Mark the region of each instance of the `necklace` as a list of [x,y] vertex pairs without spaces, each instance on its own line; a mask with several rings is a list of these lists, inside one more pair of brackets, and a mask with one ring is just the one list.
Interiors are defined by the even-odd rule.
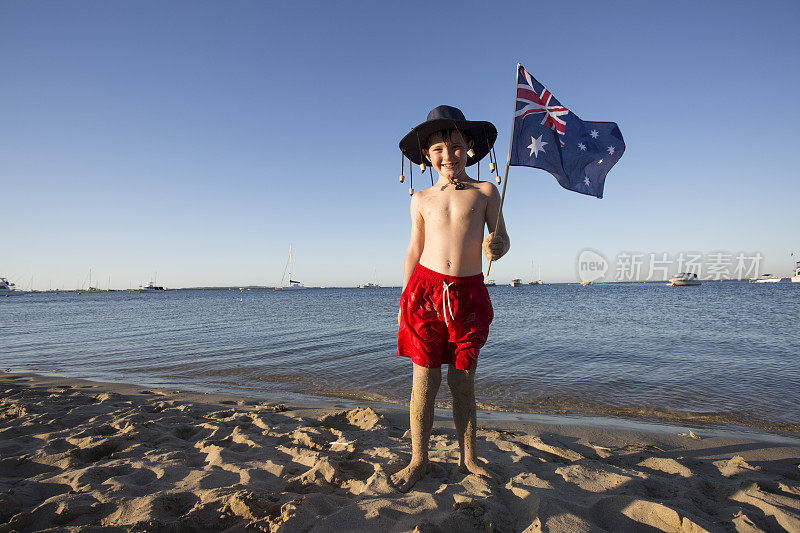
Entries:
[[466,183],[450,178],[448,178],[450,182],[454,185],[456,191],[457,190],[463,190],[467,188],[467,187]]

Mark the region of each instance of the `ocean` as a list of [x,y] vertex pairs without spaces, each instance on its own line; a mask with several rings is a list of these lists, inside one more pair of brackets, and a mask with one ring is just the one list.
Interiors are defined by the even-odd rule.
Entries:
[[[668,287],[666,283],[581,285],[569,284],[489,288],[496,314],[487,343],[479,356],[475,395],[481,410],[573,416],[597,416],[718,427],[749,427],[776,433],[800,434],[800,283],[755,284],[727,281],[705,282],[700,287]],[[253,290],[182,290],[153,293],[130,292],[35,294],[0,299],[0,369],[190,390],[240,394],[277,401],[334,397],[402,404],[408,401],[411,384],[411,360],[395,356],[399,288],[370,289],[330,288],[295,291]],[[445,408],[451,400],[444,379],[437,401]]]

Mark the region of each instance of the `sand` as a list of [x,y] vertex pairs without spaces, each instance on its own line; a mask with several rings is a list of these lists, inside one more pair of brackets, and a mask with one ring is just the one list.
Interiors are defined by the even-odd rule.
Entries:
[[414,531],[425,532],[476,531],[800,531],[800,446],[752,439],[707,437],[696,429],[697,439],[672,433],[646,433],[589,427],[479,422],[478,451],[496,479],[488,480],[459,472],[457,438],[447,417],[437,416],[431,443],[431,472],[409,492],[400,494],[387,481],[410,458],[407,413],[364,406],[346,409],[271,404],[238,398],[19,374],[0,374],[0,531]]

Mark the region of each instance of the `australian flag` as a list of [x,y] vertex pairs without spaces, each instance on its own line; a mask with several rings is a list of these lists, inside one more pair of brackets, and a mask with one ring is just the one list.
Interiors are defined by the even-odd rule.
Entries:
[[562,187],[577,192],[602,198],[606,175],[624,153],[625,145],[619,127],[614,122],[585,122],[559,103],[547,89],[530,75],[522,66],[518,64],[517,89],[513,138],[510,165],[541,168],[554,175]]

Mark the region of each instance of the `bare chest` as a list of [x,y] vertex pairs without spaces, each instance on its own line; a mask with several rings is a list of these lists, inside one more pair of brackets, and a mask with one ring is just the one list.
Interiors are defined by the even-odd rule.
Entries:
[[485,219],[487,200],[483,194],[476,190],[448,190],[444,191],[437,191],[433,194],[427,196],[421,207],[423,216],[427,225],[443,225],[447,226],[452,224],[463,225],[482,224]]

